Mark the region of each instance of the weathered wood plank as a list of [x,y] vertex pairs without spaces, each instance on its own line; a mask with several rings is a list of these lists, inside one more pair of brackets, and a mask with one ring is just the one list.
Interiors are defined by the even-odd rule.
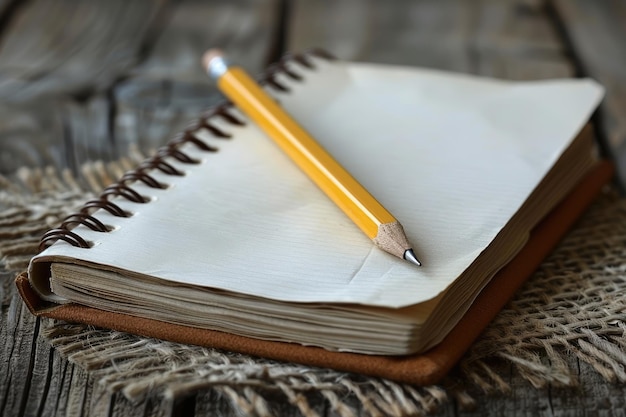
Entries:
[[57,100],[46,99],[23,103],[18,105],[0,102],[0,144],[0,174],[10,174],[22,166],[41,167],[49,165],[59,167],[67,165],[64,137],[63,108],[67,101],[61,99]]
[[80,102],[68,97],[52,96],[20,103],[0,103],[0,112],[3,116],[0,120],[0,174],[9,175],[21,167],[41,168],[51,166],[59,170],[70,167],[80,177],[80,166],[88,161],[102,160],[107,161],[117,158],[111,136],[110,121],[111,107],[108,97],[97,95],[89,100]]
[[65,414],[66,412],[67,417],[80,417],[85,415],[89,415],[89,402],[91,397],[93,386],[93,382],[84,370],[79,367],[75,366],[72,367],[71,384],[68,393]]
[[51,348],[50,349],[53,353],[53,365],[50,370],[50,384],[48,393],[44,407],[41,411],[41,416],[64,416],[66,407],[69,390],[71,385],[72,365],[65,359],[60,356],[58,352]]
[[8,6],[10,2],[10,0],[0,0],[0,15],[3,13]]
[[186,0],[178,3],[145,60],[132,73],[132,77],[115,88],[114,94],[116,111],[115,120],[115,133],[116,145],[122,154],[129,145],[136,145],[144,151],[156,148],[181,130],[193,119],[197,118],[203,110],[220,101],[222,97],[204,71],[200,63],[201,56],[209,47],[220,47],[228,53],[230,59],[253,73],[258,72],[267,65],[270,52],[273,47],[278,15],[278,0],[250,0],[234,2],[225,0],[208,2],[195,0]]
[[80,175],[80,166],[88,161],[110,161],[116,159],[118,154],[114,146],[110,122],[112,111],[110,98],[102,94],[96,94],[86,101],[67,100],[63,108],[64,129],[63,134],[65,147],[64,153],[68,163],[68,167]]
[[535,58],[505,57],[489,54],[481,54],[477,61],[476,73],[483,76],[513,80],[536,80],[560,78],[567,78],[575,76],[575,69],[566,58],[545,60]]
[[564,47],[558,33],[546,12],[543,0],[482,0],[473,3],[476,14],[475,26],[472,44],[476,50],[485,53],[491,52],[502,55],[519,57],[534,56],[541,56],[545,58],[557,57],[562,55]]
[[572,53],[576,58],[584,74],[598,80],[606,89],[606,96],[600,107],[599,122],[605,137],[607,150],[617,161],[621,182],[626,188],[626,29],[626,2],[617,0],[608,1],[580,0],[554,0],[554,7],[573,49]]
[[579,387],[578,392],[562,389],[553,389],[550,393],[550,399],[553,409],[560,411],[560,415],[584,416],[618,416],[622,417],[626,416],[626,386],[606,382],[601,380],[592,366],[586,363],[570,359],[570,365],[579,365],[577,378],[579,382]]
[[375,62],[432,67],[467,72],[471,71],[471,59],[468,49],[468,42],[475,14],[471,3],[459,0],[396,1],[392,3],[372,0],[365,1],[353,0],[334,1],[330,0],[311,2],[304,0],[292,2],[288,32],[287,49],[295,51],[317,46],[328,50],[342,59],[358,61],[365,60]]
[[472,410],[458,410],[457,417],[499,416],[524,417],[530,417],[550,415],[550,407],[549,388],[544,388],[540,389],[532,388],[529,382],[524,380],[514,368],[509,364],[501,363],[497,364],[493,364],[494,369],[498,369],[498,374],[504,378],[511,388],[510,393],[484,393],[475,388],[469,390],[469,394],[476,400],[476,408]]
[[471,396],[477,399],[476,407],[471,410],[464,410],[457,405],[451,404],[446,405],[433,416],[473,417],[496,416],[526,417],[545,416],[563,416],[574,417],[597,416],[624,416],[626,412],[625,396],[626,392],[625,387],[606,383],[601,379],[591,366],[585,363],[579,363],[572,357],[567,364],[575,369],[578,365],[580,370],[578,377],[579,386],[575,388],[559,388],[550,386],[540,389],[533,388],[509,365],[502,364],[503,368],[499,372],[505,379],[512,389],[509,394],[486,394],[474,389],[469,392]]
[[[171,410],[167,409],[162,406],[162,401],[159,400],[152,397],[148,397],[143,404],[131,406],[134,408],[125,411],[121,410],[118,412],[113,414],[112,416],[118,417],[137,415],[138,413],[136,412],[137,408],[144,409],[144,416],[163,417],[171,417]],[[114,405],[117,407],[119,403],[124,403],[129,404],[126,399],[121,396],[122,395],[117,395],[117,399]],[[195,417],[195,414],[188,414]],[[213,415],[219,415],[217,412]]]
[[513,80],[532,80],[569,77],[575,76],[575,69],[567,56],[566,50],[542,0],[481,0],[477,10],[475,27],[470,44],[475,53],[475,65],[472,71],[480,75]]
[[448,0],[407,1],[393,4],[376,1],[363,2],[346,0],[338,2],[319,2],[297,1],[293,4],[287,45],[290,50],[299,50],[313,46],[325,47],[343,59],[429,67],[510,79],[537,79],[572,76],[571,64],[564,55],[564,48],[540,1],[502,0],[484,0],[472,2]]
[[219,47],[228,53],[230,59],[254,73],[264,69],[271,49],[277,22],[278,1],[274,0],[250,0],[234,2],[223,0],[209,2],[196,0],[182,0],[171,10],[171,14],[165,25],[161,29],[154,45],[143,62],[132,71],[133,76],[158,80],[169,79],[175,82],[186,82],[208,84],[207,76],[200,63],[201,56],[208,48]]
[[227,398],[223,395],[214,390],[210,390],[208,391],[197,394],[195,404],[195,408],[194,412],[196,417],[209,417],[214,415],[218,415],[222,417],[235,417],[237,413],[233,412],[233,408]]
[[[6,16],[5,13],[10,13],[9,10],[14,3],[20,0],[0,0],[0,22],[10,18],[10,16]],[[0,34],[3,28],[1,24],[0,25]]]
[[3,396],[0,400],[0,415],[23,416],[28,404],[28,398],[31,386],[35,381],[32,373],[37,358],[36,343],[39,326],[39,320],[34,318],[26,309],[19,297],[12,297],[10,305],[2,311],[1,325],[3,348],[0,352],[0,359],[3,365],[4,371],[0,376],[0,392]]
[[[79,102],[63,94],[84,95],[92,91],[105,90],[134,66],[140,59],[146,36],[164,7],[165,1],[142,0],[133,2],[115,0],[110,2],[94,1],[75,2],[66,0],[52,2],[36,0],[15,8],[15,14],[5,30],[0,49],[0,102],[0,110],[3,116],[0,122],[0,173],[9,174],[21,166],[40,167],[52,165],[59,169],[69,167],[74,169],[87,160],[100,159],[111,160],[115,154],[109,117],[112,106],[106,95]],[[5,101],[18,101],[22,104],[10,104]]]
[[25,100],[42,94],[59,93],[79,93],[85,90],[105,88],[136,64],[143,37],[163,6],[164,0],[140,0],[129,2],[122,0],[103,1],[33,0],[20,9],[6,30],[0,51],[0,94],[4,100]]
[[118,155],[126,155],[129,149],[135,146],[145,152],[150,152],[158,147],[182,130],[192,119],[196,119],[207,108],[223,99],[209,83],[196,83],[175,82],[168,80],[150,80],[138,78],[125,82],[115,89],[114,97],[115,103],[114,128],[115,148]]

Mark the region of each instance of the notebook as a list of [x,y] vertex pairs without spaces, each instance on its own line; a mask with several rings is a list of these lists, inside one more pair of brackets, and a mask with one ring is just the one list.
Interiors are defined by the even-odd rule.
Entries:
[[569,227],[611,175],[611,167],[596,157],[590,129],[583,129],[602,96],[602,88],[590,80],[564,80],[516,83],[423,69],[334,61],[312,54],[291,56],[266,75],[267,90],[360,182],[399,219],[424,266],[418,268],[379,250],[267,137],[230,104],[217,107],[156,154],[43,238],[45,249],[32,259],[28,272],[17,278],[18,288],[34,313],[189,343],[195,343],[273,358],[370,374],[418,384],[434,382],[445,373]]

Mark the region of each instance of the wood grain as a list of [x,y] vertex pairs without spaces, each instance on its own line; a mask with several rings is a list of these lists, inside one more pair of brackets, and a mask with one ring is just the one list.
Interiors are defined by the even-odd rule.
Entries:
[[0,102],[0,157],[0,174],[8,174],[15,171],[21,166],[41,167],[50,165],[59,167],[68,164],[64,151],[65,145],[64,140],[63,109],[67,104],[67,100],[60,99],[56,100],[43,99],[20,104],[6,103]]
[[626,188],[626,28],[626,2],[613,0],[599,2],[591,0],[556,0],[553,5],[568,40],[572,46],[572,54],[579,63],[581,73],[595,79],[606,88],[606,97],[601,105],[598,120],[600,132],[606,144],[606,150],[617,162],[622,186]]
[[278,1],[274,0],[244,1],[234,2],[226,0],[208,2],[193,0],[184,0],[172,9],[167,24],[162,27],[149,54],[130,74],[130,78],[116,86],[113,93],[115,104],[115,138],[119,152],[123,154],[128,146],[135,145],[145,151],[158,147],[182,129],[206,109],[222,100],[222,96],[202,68],[199,59],[208,48],[218,46],[228,53],[230,59],[254,73],[258,73],[267,65],[277,22]]
[[12,297],[10,304],[2,313],[2,336],[1,340],[5,341],[3,348],[0,352],[4,370],[0,379],[0,392],[4,393],[0,406],[0,415],[23,415],[29,402],[29,393],[34,379],[33,372],[37,356],[37,339],[39,328],[39,321],[31,316],[17,297]]
[[342,59],[361,60],[401,65],[413,65],[511,79],[543,79],[573,75],[573,69],[558,35],[541,2],[512,0],[485,0],[470,2],[459,0],[396,1],[391,8],[388,3],[372,0],[366,2],[346,0],[337,2],[329,0],[312,2],[300,0],[292,4],[287,44],[291,51],[317,46],[327,49]]
[[342,59],[359,61],[364,60],[375,62],[432,67],[467,72],[471,72],[471,57],[467,45],[475,14],[471,4],[462,0],[437,0],[417,1],[403,0],[395,1],[393,8],[386,2],[373,0],[313,1],[300,0],[292,2],[286,45],[288,50],[300,50],[315,46],[326,49]]
[[[0,173],[10,173],[20,166],[41,167],[52,166],[59,170],[68,167],[79,173],[78,165],[91,159],[110,159],[115,154],[109,120],[111,104],[106,96],[107,89],[140,61],[146,39],[164,7],[164,0],[142,0],[131,2],[116,0],[104,2],[91,0],[78,2],[69,0],[49,1],[35,0],[31,2],[12,2],[11,15],[2,32],[3,36],[0,49],[0,110],[4,116],[0,121]],[[104,91],[99,98],[89,98],[93,91]]]
[[137,63],[143,39],[164,4],[164,0],[137,0],[130,2],[122,0],[101,1],[89,0],[76,2],[71,0],[34,0],[21,7],[5,31],[0,56],[0,94],[5,101],[22,101],[45,94],[60,93],[80,93],[90,89],[103,90]]
[[172,9],[167,22],[159,29],[159,34],[145,59],[130,74],[158,80],[169,79],[175,82],[190,82],[204,84],[210,84],[198,58],[210,47],[218,47],[228,53],[231,61],[243,66],[253,73],[257,73],[263,70],[267,64],[277,22],[278,0],[244,1],[234,2],[226,0],[210,1],[182,0]]
[[[263,69],[278,47],[297,51],[314,45],[326,48],[341,58],[437,68],[511,79],[538,79],[587,74],[607,85],[608,94],[599,121],[612,148],[623,154],[626,120],[625,2],[586,0],[472,0],[398,0],[391,2],[372,0],[217,1],[113,0],[34,0],[28,1],[0,0],[0,17],[9,16],[0,30],[0,173],[7,174],[19,166],[72,168],[77,172],[82,161],[117,158],[134,145],[146,149],[159,145],[203,108],[219,98],[196,61],[208,46],[221,45],[238,62],[254,73]],[[44,342],[39,333],[45,323],[27,313],[11,284],[12,274],[0,270],[0,416],[125,416],[234,415],[228,396],[215,391],[203,391],[171,403],[155,395],[137,403],[130,402],[122,393],[105,391],[93,377],[64,358]],[[624,416],[626,387],[604,383],[588,364],[572,361],[570,365],[579,369],[579,390],[533,389],[510,364],[501,364],[500,372],[513,389],[507,396],[469,391],[478,400],[474,410],[463,410],[455,399],[443,406],[436,415],[469,417],[491,415]],[[269,405],[276,415],[298,415],[296,408],[280,398]],[[325,403],[311,395],[311,405],[320,416],[330,415]],[[286,6],[287,16],[278,15]],[[286,38],[276,37],[284,31]]]
[[515,0],[483,0],[476,10],[477,15],[475,29],[471,36],[471,47],[475,51],[475,66],[473,72],[480,75],[515,80],[532,80],[569,77],[575,76],[575,69],[568,57],[567,51],[546,9],[544,2],[540,0],[523,1]]

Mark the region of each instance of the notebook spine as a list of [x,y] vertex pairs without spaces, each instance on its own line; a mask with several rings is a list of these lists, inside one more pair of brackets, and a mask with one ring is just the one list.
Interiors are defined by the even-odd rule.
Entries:
[[[199,129],[207,129],[215,138],[230,139],[231,135],[210,122],[213,118],[220,117],[231,125],[242,126],[246,124],[231,114],[232,103],[227,100],[202,114],[198,120],[189,125],[185,130],[134,169],[124,174],[117,183],[105,188],[98,197],[85,203],[78,212],[72,213],[63,220],[59,227],[47,231],[40,240],[39,248],[40,252],[60,240],[80,248],[90,248],[93,244],[71,230],[80,225],[85,226],[94,231],[105,233],[110,232],[113,228],[104,224],[92,214],[96,211],[102,209],[117,217],[128,217],[132,215],[110,200],[114,197],[121,197],[134,203],[145,204],[151,201],[132,188],[132,183],[141,182],[151,188],[164,189],[169,185],[157,181],[150,173],[155,170],[170,176],[183,176],[184,172],[167,162],[167,158],[172,158],[184,164],[197,164],[201,162],[179,149],[184,145],[191,143],[201,150],[207,152],[218,152],[217,148],[208,145],[194,135]],[[311,59],[312,56],[328,60],[335,60],[333,56],[321,49],[312,49],[300,54],[288,53],[276,63],[269,66],[259,79],[259,83],[279,92],[288,92],[289,88],[278,80],[278,76],[282,74],[294,81],[302,81],[303,77],[289,68],[291,62],[313,71],[316,66]]]

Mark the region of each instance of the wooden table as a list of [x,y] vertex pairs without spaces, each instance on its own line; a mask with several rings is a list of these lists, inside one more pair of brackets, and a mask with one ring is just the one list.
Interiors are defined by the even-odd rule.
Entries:
[[[199,57],[208,46],[218,45],[228,51],[232,59],[256,73],[287,51],[319,46],[344,59],[421,66],[517,80],[591,75],[607,88],[607,96],[593,122],[603,150],[617,158],[623,179],[626,165],[626,1],[570,0],[428,0],[418,1],[298,0],[182,1],[148,0],[0,0],[0,174],[9,175],[20,166],[70,168],[76,171],[85,160],[114,159],[135,146],[147,151],[166,141],[200,111],[220,99],[199,65]],[[24,312],[6,273],[1,282],[0,414],[6,416],[57,415],[72,414],[89,415],[93,382],[84,370],[67,362],[40,338],[40,322]],[[607,385],[582,362],[580,366],[580,390],[534,390],[512,371],[508,377],[514,391],[508,396],[489,396],[475,393],[480,402],[476,411],[460,411],[453,400],[438,412],[445,416],[514,415],[625,415],[626,410],[613,408],[626,394],[626,387]],[[120,395],[110,397],[110,415],[214,415],[227,409],[224,402],[209,400],[206,392],[168,406],[152,400],[132,405]]]

